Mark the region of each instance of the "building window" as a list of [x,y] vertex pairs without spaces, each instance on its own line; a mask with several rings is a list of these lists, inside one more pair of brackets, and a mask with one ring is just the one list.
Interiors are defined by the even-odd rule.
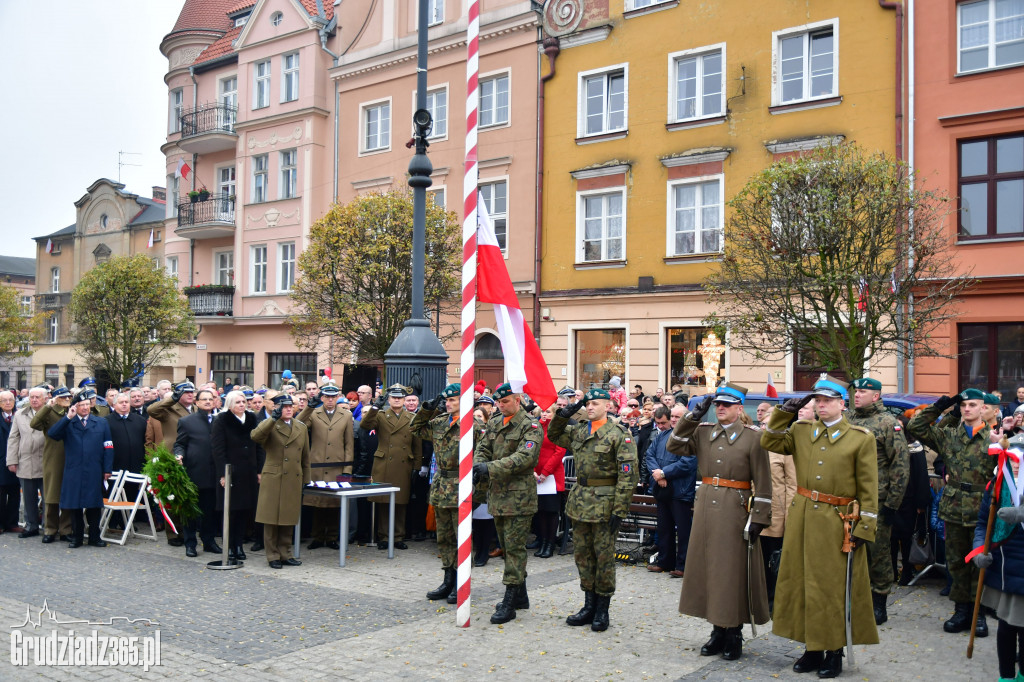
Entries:
[[270,84],[271,64],[270,59],[256,63],[254,67],[253,109],[268,107],[270,102]]
[[21,301],[21,312],[26,315],[31,314],[32,310],[32,296],[22,296]]
[[62,248],[62,244],[59,242],[52,242],[51,255],[60,255]]
[[169,190],[169,194],[166,203],[166,218],[173,218],[177,216],[178,210],[178,203],[180,200],[179,194],[180,190],[180,179],[172,174],[167,177],[167,186]]
[[253,386],[253,363],[254,355],[250,353],[210,353],[209,358],[212,379],[218,386],[241,385]]
[[656,5],[661,4],[669,0],[626,0],[626,12]]
[[214,253],[214,283],[218,285],[233,285],[233,279],[234,275],[233,268],[233,251],[222,251]]
[[262,203],[267,201],[268,177],[268,154],[253,156],[253,203]]
[[958,21],[959,61],[958,72],[968,72],[1019,64],[1024,64],[1024,4],[1018,0],[982,0],[977,2],[964,2],[957,5]]
[[297,101],[299,94],[299,53],[296,52],[288,54],[282,56],[282,81],[281,102]]
[[507,73],[499,76],[483,79],[479,83],[479,126],[484,127],[509,123],[509,77]]
[[295,246],[293,242],[279,244],[278,248],[279,262],[278,269],[279,275],[279,282],[278,293],[285,293],[290,292],[294,284],[296,259]]
[[59,314],[56,313],[48,319],[47,332],[47,343],[57,343],[59,331]]
[[59,366],[55,364],[44,365],[44,380],[52,386],[60,386],[59,375]]
[[428,0],[428,26],[432,26],[440,24],[444,22],[444,0]]
[[619,261],[625,259],[625,227],[624,190],[615,192],[580,195],[577,262]]
[[1024,385],[1019,370],[1024,364],[1024,323],[1011,322],[996,324],[958,324],[958,357],[959,381],[958,385],[961,389],[971,387],[987,392],[998,390],[1005,396],[1014,396],[1018,387]]
[[781,32],[776,35],[776,55],[777,76],[775,100],[778,104],[835,96],[837,92],[837,51],[836,47],[837,20],[831,20],[807,30]]
[[445,188],[439,188],[431,190],[429,188],[426,193],[428,199],[434,203],[434,205],[438,206],[443,209],[445,208]]
[[165,259],[165,271],[168,276],[173,277],[178,277],[178,256],[167,256]]
[[626,130],[627,126],[627,78],[625,66],[619,66],[603,72],[587,72],[580,75],[579,136],[596,135]]
[[432,118],[432,126],[429,139],[443,138],[447,136],[447,89],[441,89],[427,93],[427,109],[430,113]]
[[[704,341],[704,336],[712,330],[700,327],[692,328],[680,327],[678,328],[666,328],[666,349],[668,354],[666,365],[669,374],[665,379],[665,388],[678,384],[685,386],[705,386],[703,358],[697,349]],[[723,354],[718,373],[719,377],[725,376],[727,354]]]
[[1024,234],[1024,133],[1008,136],[961,141],[959,145],[960,238],[1011,236]]
[[51,292],[56,293],[60,292],[60,267],[51,267]]
[[481,197],[489,214],[498,244],[504,254],[507,250],[507,217],[508,213],[507,190],[507,180],[489,183],[480,183],[479,188]]
[[701,54],[684,53],[674,57],[672,61],[672,75],[673,81],[670,86],[673,93],[674,108],[670,115],[670,121],[681,121],[706,117],[721,116],[724,112],[724,46]]
[[575,386],[587,390],[594,387],[607,388],[611,376],[617,376],[625,380],[626,354],[626,331],[622,328],[616,329],[592,329],[575,331]]
[[670,201],[668,248],[668,257],[702,253],[715,253],[722,250],[723,242],[723,225],[722,182],[720,177],[711,180],[678,182],[669,185]]
[[234,127],[237,115],[237,77],[233,76],[220,81],[220,102],[222,106],[218,111],[218,125],[219,129],[229,132],[234,132]]
[[268,265],[266,245],[257,245],[251,247],[251,258],[250,285],[251,293],[256,294],[265,294],[267,291],[267,271]]
[[363,110],[363,152],[384,150],[388,149],[390,144],[390,102],[383,102],[377,104],[365,106]]
[[217,191],[219,195],[217,202],[217,208],[218,220],[224,222],[233,223],[236,199],[235,197],[236,187],[236,170],[235,166],[222,167],[218,171],[218,184]]
[[285,370],[290,370],[294,379],[298,382],[301,391],[307,382],[317,382],[317,353],[268,353],[268,369],[267,386],[278,391],[282,386],[282,375]]
[[181,118],[183,111],[183,90],[179,88],[170,91],[169,124],[168,132],[172,134],[181,132]]
[[282,23],[283,17],[283,13],[279,11],[272,13],[270,21],[274,27],[278,26]]
[[284,199],[291,198],[296,196],[297,176],[297,151],[294,149],[280,152],[280,171],[279,198]]

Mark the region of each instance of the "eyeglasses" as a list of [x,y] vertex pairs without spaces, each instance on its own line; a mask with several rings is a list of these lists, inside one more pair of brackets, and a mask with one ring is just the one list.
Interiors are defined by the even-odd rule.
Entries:
[[629,402],[628,404],[627,402],[627,407],[639,407],[639,404],[636,402]]

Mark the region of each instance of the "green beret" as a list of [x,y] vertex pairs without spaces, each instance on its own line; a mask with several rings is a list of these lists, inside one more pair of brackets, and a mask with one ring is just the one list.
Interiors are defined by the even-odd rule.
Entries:
[[851,382],[851,386],[856,389],[865,389],[877,391],[882,391],[882,383],[876,379],[868,377],[862,377]]
[[492,395],[492,396],[495,401],[515,394],[510,384],[506,382],[496,387]]
[[999,398],[993,394],[985,392],[983,400],[984,400],[984,404],[990,405],[994,405],[998,406],[1001,404]]
[[959,396],[960,401],[973,400],[980,400],[984,401],[987,394],[976,388],[969,388],[960,392],[958,398]]
[[588,390],[585,394],[584,399],[587,401],[595,400],[599,399],[610,400],[611,398],[610,394],[604,389],[595,387]]
[[461,394],[461,387],[460,383],[453,383],[448,385],[443,389],[442,394],[443,398],[459,397]]

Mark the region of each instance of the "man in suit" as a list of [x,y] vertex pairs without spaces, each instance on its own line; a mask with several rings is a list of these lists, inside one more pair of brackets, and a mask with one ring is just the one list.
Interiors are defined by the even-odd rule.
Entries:
[[[127,471],[133,473],[141,473],[145,458],[145,443],[147,424],[147,419],[139,414],[131,405],[132,399],[131,395],[122,393],[112,398],[109,404],[114,411],[106,417],[110,428],[114,451],[114,470]],[[125,483],[126,500],[134,500],[138,492],[138,483]],[[117,529],[123,528],[123,518],[121,514],[116,514],[111,517],[110,527]],[[141,397],[141,391],[137,394]]]
[[144,418],[148,418],[148,411],[145,402],[145,394],[142,388],[135,387],[130,389],[127,393],[130,403],[130,410]]
[[213,390],[203,388],[197,394],[195,403],[197,407],[195,412],[179,420],[177,424],[177,434],[173,451],[185,468],[189,477],[198,489],[198,503],[201,513],[200,519],[192,519],[184,524],[184,541],[187,557],[197,557],[197,526],[203,543],[204,552],[219,554],[223,551],[215,542],[216,526],[215,520],[216,490],[218,483],[211,446],[211,428],[213,417],[212,411],[214,400]]
[[[151,421],[155,420],[159,424],[159,428],[162,432],[162,443],[172,452],[177,435],[177,424],[180,419],[191,414],[194,408],[195,396],[195,385],[189,380],[178,384],[168,393],[158,401],[148,406],[148,413]],[[178,547],[182,546],[184,542],[168,525],[166,529],[168,545]],[[157,386],[159,391],[164,382],[160,381]]]
[[[15,532],[20,533],[24,530],[18,525],[21,491],[19,478],[4,465],[0,470],[0,532]],[[12,426],[16,403],[14,394],[9,391],[1,391],[0,396],[0,458],[6,463],[8,439]]]
[[[322,400],[321,406],[314,408],[310,403],[296,418],[306,425],[309,433],[311,481],[335,482],[338,475],[351,474],[354,454],[354,440],[353,421],[350,412],[337,409],[340,390],[332,381],[320,388],[319,396]],[[312,496],[304,499],[303,504],[313,507],[312,540],[309,545],[309,550],[325,546],[338,550],[338,517],[339,499],[330,497]]]

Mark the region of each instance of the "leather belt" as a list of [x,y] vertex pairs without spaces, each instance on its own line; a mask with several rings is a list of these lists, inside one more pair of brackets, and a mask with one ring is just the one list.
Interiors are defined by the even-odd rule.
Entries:
[[617,484],[618,480],[617,478],[605,477],[607,478],[578,478],[577,484],[586,487],[590,487],[613,486]]
[[820,502],[834,506],[846,506],[855,501],[855,498],[842,497],[820,492],[815,490],[811,490],[798,486],[797,493],[815,502]]
[[716,487],[724,487],[747,490],[751,489],[751,483],[748,481],[740,481],[716,477],[702,477],[702,483]]
[[342,461],[340,462],[312,463],[310,465],[311,468],[330,468],[348,466],[352,466],[354,463],[354,461]]
[[459,478],[459,470],[449,470],[439,469],[435,471],[436,475],[446,478]]

